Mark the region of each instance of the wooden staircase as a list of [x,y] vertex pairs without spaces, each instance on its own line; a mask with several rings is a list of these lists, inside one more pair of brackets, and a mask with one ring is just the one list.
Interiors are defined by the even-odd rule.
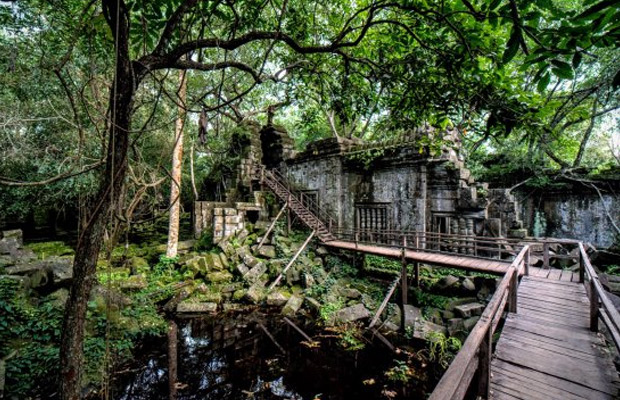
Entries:
[[331,232],[334,220],[326,211],[320,208],[316,201],[299,190],[294,189],[283,175],[276,170],[269,170],[263,167],[258,170],[260,182],[265,185],[282,201],[287,203],[291,211],[306,225],[313,230],[315,230],[318,237],[322,242],[328,242],[336,239]]

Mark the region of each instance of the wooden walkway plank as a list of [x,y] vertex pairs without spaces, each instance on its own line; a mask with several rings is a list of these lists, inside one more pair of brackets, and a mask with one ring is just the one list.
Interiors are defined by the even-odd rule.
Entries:
[[[492,374],[491,382],[492,398],[542,399],[572,400],[587,399],[612,399],[618,396],[618,375],[608,354],[601,350],[602,342],[596,334],[589,331],[589,303],[582,284],[561,280],[564,270],[550,270],[546,279],[538,275],[523,277],[518,290],[517,313],[508,315],[501,334],[491,366]],[[565,277],[573,278],[572,272]]]

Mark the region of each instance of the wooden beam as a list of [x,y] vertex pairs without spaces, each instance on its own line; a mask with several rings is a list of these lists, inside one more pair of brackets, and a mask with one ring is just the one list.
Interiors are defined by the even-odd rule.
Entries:
[[288,207],[288,202],[285,202],[282,208],[278,213],[275,218],[270,225],[267,230],[257,247],[257,250],[260,249],[265,242],[271,232],[275,226],[276,223],[283,213]]
[[295,255],[293,257],[286,266],[273,283],[269,286],[269,290],[271,290],[276,286],[278,285],[281,280],[283,276],[296,260],[307,246],[312,238],[313,238],[316,232],[317,231],[312,231],[312,232],[302,245]]
[[285,322],[295,329],[300,335],[304,337],[305,340],[309,342],[313,342],[312,338],[308,335],[300,328],[294,323],[289,319],[287,317],[283,317],[284,322]]
[[392,283],[389,289],[380,306],[377,310],[375,314],[368,327],[368,329],[373,328],[378,321],[380,316],[387,305],[397,286],[400,280],[400,277],[397,277]]
[[261,329],[276,346],[280,351],[281,353],[286,354],[286,352],[283,347],[279,344],[275,338],[267,329],[262,323],[259,323],[258,325]]

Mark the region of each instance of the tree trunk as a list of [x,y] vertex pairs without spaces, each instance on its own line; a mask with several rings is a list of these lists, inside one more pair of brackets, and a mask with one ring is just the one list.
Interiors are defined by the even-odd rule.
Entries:
[[180,86],[178,94],[179,101],[178,114],[175,127],[175,143],[173,151],[171,176],[172,178],[170,194],[170,202],[169,225],[168,239],[166,257],[173,257],[177,256],[179,233],[180,203],[182,166],[183,146],[183,131],[185,116],[186,88],[186,73],[183,69],[180,73]]
[[[102,244],[104,229],[113,216],[118,207],[127,170],[127,158],[131,110],[135,91],[135,82],[128,51],[126,21],[121,21],[118,37],[117,58],[114,83],[110,96],[110,108],[112,119],[109,130],[109,139],[106,158],[105,174],[101,179],[99,190],[94,202],[86,217],[86,223],[78,239],[73,267],[73,279],[65,309],[63,320],[60,353],[60,392],[62,400],[79,400],[81,390],[81,372],[83,360],[84,329],[85,325],[87,306],[91,290],[96,281],[96,265]],[[110,15],[121,15],[120,19],[124,19],[125,13],[117,13],[117,1],[104,2],[104,7]]]

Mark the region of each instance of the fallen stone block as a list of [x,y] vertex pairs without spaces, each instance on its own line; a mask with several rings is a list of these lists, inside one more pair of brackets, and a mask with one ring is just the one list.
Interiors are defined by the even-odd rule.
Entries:
[[360,303],[355,305],[338,310],[334,315],[334,323],[347,323],[369,318],[371,315],[370,311],[362,304]]
[[304,301],[303,297],[300,297],[296,295],[292,295],[288,300],[282,310],[282,314],[285,316],[290,317],[294,316],[301,307]]
[[233,278],[232,274],[227,271],[217,271],[206,274],[206,278],[207,280],[212,283],[217,283],[228,282],[232,280]]
[[263,245],[262,247],[258,249],[258,255],[265,258],[269,258],[271,259],[276,257],[276,251],[274,246],[270,245]]
[[281,307],[285,305],[288,302],[289,298],[279,291],[270,292],[266,299],[266,303],[270,306],[274,306]]
[[218,304],[213,302],[195,302],[185,301],[177,304],[177,313],[213,313],[217,312]]
[[481,315],[484,310],[485,306],[483,304],[475,302],[477,303],[470,303],[459,305],[454,308],[454,311],[461,316],[465,318],[472,317],[472,316]]

